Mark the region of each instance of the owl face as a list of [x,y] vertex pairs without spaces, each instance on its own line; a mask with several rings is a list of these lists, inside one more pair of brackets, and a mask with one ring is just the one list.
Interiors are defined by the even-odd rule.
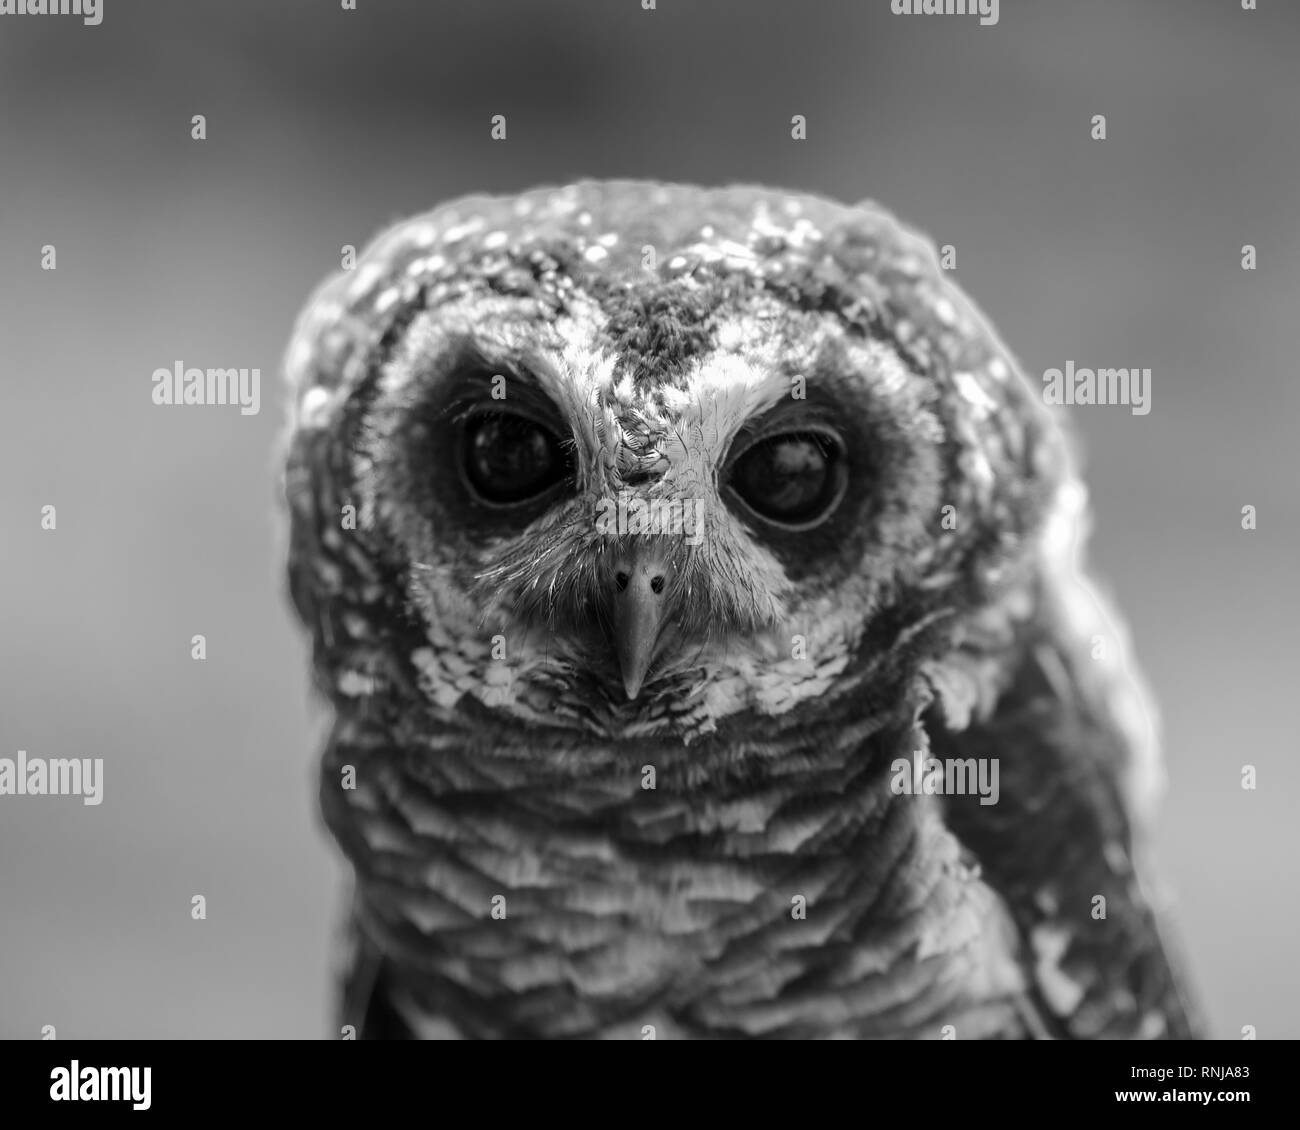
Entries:
[[[610,738],[668,734],[690,741],[738,718],[793,716],[826,699],[864,693],[870,665],[860,661],[929,624],[968,616],[1013,572],[1051,491],[1056,460],[1037,410],[997,341],[939,270],[927,245],[878,211],[750,189],[709,190],[613,182],[459,203],[394,228],[369,249],[354,273],[329,282],[305,313],[288,363],[297,398],[289,484],[295,524],[295,600],[318,629],[317,661],[335,697],[368,693],[376,679],[412,684],[428,709],[444,720],[483,710],[510,724]],[[395,638],[409,668],[400,680],[385,668]]]

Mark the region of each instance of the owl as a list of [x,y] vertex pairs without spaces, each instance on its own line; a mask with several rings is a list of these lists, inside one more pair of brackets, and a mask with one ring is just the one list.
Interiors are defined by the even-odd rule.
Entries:
[[1066,435],[993,330],[942,270],[931,245],[880,208],[754,187],[709,188],[618,180],[462,199],[391,227],[316,293],[300,318],[285,362],[293,400],[285,469],[290,597],[311,638],[315,682],[331,708],[319,782],[322,817],[354,872],[338,1001],[343,1032],[373,1038],[1185,1038],[1198,1028],[1158,925],[1164,913],[1141,852],[1160,775],[1153,716],[1119,622],[1089,584],[1079,555],[1088,510]]

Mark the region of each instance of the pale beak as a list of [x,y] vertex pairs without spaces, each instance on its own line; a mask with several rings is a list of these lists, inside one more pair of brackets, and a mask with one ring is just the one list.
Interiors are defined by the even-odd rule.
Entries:
[[619,560],[615,573],[615,593],[613,605],[614,640],[624,687],[629,701],[638,697],[665,623],[666,597],[672,567],[664,549],[656,543],[637,546]]

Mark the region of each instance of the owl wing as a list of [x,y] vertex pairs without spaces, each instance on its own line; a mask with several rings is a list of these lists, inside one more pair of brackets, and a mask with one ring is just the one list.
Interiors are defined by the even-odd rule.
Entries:
[[355,1038],[362,1040],[411,1040],[417,1037],[396,1007],[392,971],[380,952],[366,936],[355,914],[351,913],[342,930],[343,954],[339,971],[338,1020],[342,1028],[351,1028]]
[[978,860],[983,879],[1004,899],[1022,937],[1027,976],[1046,1031],[1062,1038],[1194,1038],[1199,1028],[1160,930],[1158,913],[1146,884],[1150,876],[1135,856],[1161,780],[1153,714],[1127,660],[1122,628],[1075,567],[1054,552],[1024,595],[1035,610],[1029,617],[990,616],[973,628],[956,655],[929,670],[935,698],[928,724],[932,757],[999,759],[999,793],[995,804],[981,804],[978,796],[944,798],[948,826]]

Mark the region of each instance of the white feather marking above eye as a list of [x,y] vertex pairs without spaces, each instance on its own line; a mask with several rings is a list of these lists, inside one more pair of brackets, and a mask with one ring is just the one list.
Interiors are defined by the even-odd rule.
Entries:
[[681,412],[681,424],[698,424],[704,437],[717,445],[716,456],[725,453],[725,446],[749,419],[776,404],[789,395],[790,383],[784,372],[777,368],[760,367],[737,355],[718,352],[706,357],[689,371],[686,406]]

